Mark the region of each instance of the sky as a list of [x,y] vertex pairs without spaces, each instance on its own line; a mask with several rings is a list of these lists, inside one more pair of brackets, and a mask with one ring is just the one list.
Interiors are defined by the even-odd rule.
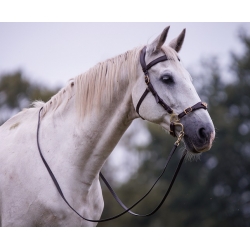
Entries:
[[69,22],[43,22],[39,23],[35,22],[0,22],[0,35],[1,39],[0,54],[0,74],[13,72],[19,69],[23,71],[28,78],[37,83],[46,85],[52,87],[61,87],[67,84],[69,79],[82,73],[99,62],[125,52],[138,46],[145,45],[157,37],[165,27],[170,26],[166,43],[168,43],[180,33],[186,27],[186,37],[181,51],[180,56],[186,67],[194,69],[198,67],[198,63],[201,58],[207,58],[217,54],[223,65],[227,65],[229,51],[241,52],[241,45],[237,37],[240,27],[250,32],[250,22],[246,23],[234,22],[79,22],[75,23]]

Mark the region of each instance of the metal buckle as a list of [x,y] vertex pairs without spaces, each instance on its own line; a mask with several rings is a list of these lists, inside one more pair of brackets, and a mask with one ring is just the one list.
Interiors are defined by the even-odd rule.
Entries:
[[147,75],[145,75],[145,83],[148,85],[150,81],[149,76]]
[[186,109],[185,108],[184,112],[186,115],[190,113],[191,111],[192,113],[192,107],[190,107]]

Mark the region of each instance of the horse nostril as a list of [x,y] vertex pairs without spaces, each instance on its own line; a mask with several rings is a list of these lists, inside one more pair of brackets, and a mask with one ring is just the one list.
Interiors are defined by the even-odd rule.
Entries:
[[207,141],[209,136],[208,137],[208,133],[206,133],[206,129],[205,128],[201,128],[198,130],[198,134],[200,138],[201,139],[205,141]]

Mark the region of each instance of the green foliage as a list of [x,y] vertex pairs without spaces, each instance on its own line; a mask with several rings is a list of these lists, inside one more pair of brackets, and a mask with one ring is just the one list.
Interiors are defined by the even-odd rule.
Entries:
[[51,90],[42,86],[32,83],[23,76],[22,72],[18,71],[11,74],[5,74],[0,77],[0,125],[11,116],[16,113],[23,109],[28,107],[32,101],[39,100],[48,101],[52,95],[54,95],[58,90]]
[[[203,71],[193,77],[202,100],[208,103],[209,111],[216,128],[216,139],[211,150],[201,155],[200,160],[185,163],[167,200],[161,209],[154,216],[147,218],[140,218],[127,215],[122,218],[105,223],[99,223],[99,226],[250,226],[250,106],[250,37],[241,32],[240,39],[245,50],[241,56],[231,53],[230,80],[224,80],[218,58],[213,57],[202,62]],[[137,179],[133,178],[117,190],[119,195],[127,206],[132,204],[148,190],[164,165],[165,160],[174,142],[158,127],[148,123],[148,128],[154,140],[143,150],[148,153],[138,170]],[[165,175],[164,179],[159,183],[150,197],[143,201],[141,205],[135,208],[135,212],[148,213],[159,203],[169,184],[173,171],[169,169]],[[105,207],[103,218],[113,216],[121,210],[104,187]],[[172,167],[176,167],[181,153],[171,162]]]

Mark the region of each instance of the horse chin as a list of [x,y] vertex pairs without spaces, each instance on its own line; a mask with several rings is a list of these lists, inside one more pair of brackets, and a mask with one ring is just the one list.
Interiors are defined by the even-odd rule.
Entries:
[[210,150],[211,146],[210,144],[203,145],[202,147],[199,147],[195,145],[195,142],[191,141],[188,137],[184,136],[184,143],[186,147],[187,150],[191,153],[195,154],[199,154],[207,151]]

